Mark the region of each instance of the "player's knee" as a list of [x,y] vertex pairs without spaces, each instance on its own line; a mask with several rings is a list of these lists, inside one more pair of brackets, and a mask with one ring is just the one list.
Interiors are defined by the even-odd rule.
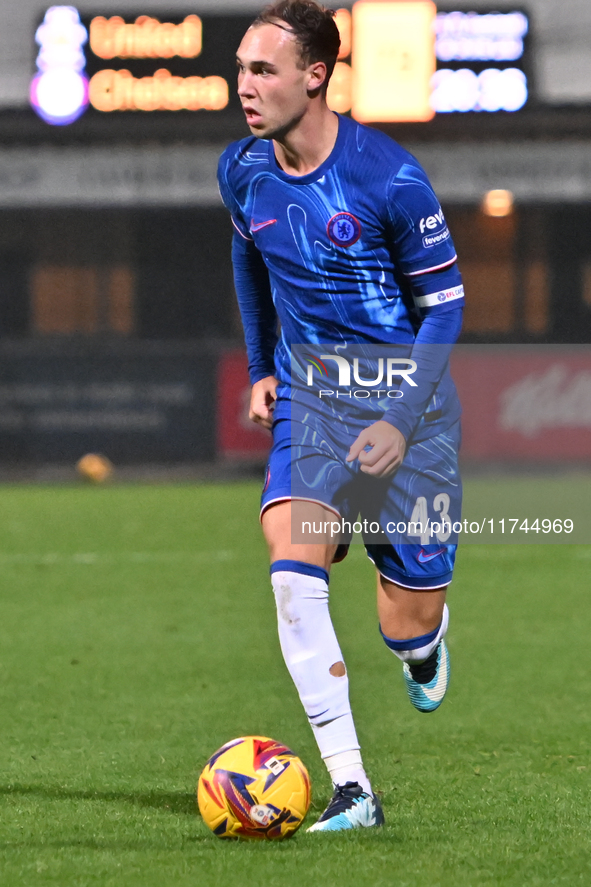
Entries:
[[[275,561],[272,565],[272,585],[275,598],[279,623],[285,627],[295,628],[309,617],[310,604],[314,602],[321,606],[326,605],[328,601],[328,574],[321,568],[293,561]],[[313,583],[302,582],[302,576],[310,576],[317,581]],[[281,569],[285,567],[291,569]]]

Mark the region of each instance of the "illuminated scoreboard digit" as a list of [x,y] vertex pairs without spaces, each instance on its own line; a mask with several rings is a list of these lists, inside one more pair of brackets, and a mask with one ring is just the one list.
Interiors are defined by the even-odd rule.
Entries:
[[431,103],[436,113],[465,112],[514,112],[520,110],[528,100],[531,89],[529,70],[529,45],[530,23],[526,13],[516,9],[505,11],[439,11],[435,20],[435,51],[438,69],[433,78]]

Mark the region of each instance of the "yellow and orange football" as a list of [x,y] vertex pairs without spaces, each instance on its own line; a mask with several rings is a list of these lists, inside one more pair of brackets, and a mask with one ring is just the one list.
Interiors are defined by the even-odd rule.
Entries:
[[102,455],[94,453],[88,453],[78,461],[76,467],[78,472],[84,479],[93,483],[102,483],[109,479],[113,472],[113,466],[109,459]]
[[292,835],[303,822],[310,805],[310,779],[304,764],[293,751],[273,739],[258,736],[236,738],[222,746],[209,760],[200,776],[197,788],[199,810],[205,822],[215,835],[222,838],[281,840]]

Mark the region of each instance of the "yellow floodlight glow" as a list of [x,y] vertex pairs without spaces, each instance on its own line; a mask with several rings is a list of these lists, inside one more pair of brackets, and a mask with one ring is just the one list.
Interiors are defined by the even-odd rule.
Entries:
[[327,92],[327,103],[330,109],[338,113],[345,113],[351,110],[352,94],[352,69],[347,63],[341,62],[337,62],[330,80]]
[[364,122],[409,122],[430,120],[435,114],[430,102],[431,90],[430,80],[436,69],[434,24],[437,6],[430,0],[407,0],[403,2],[387,2],[383,0],[357,0],[352,9],[353,29],[352,54],[353,79],[352,114],[355,119]]
[[510,190],[500,189],[494,189],[489,191],[484,195],[481,206],[483,213],[488,216],[497,218],[509,216],[513,212],[514,204],[514,198],[513,194]]
[[340,59],[346,58],[350,55],[351,51],[352,22],[351,13],[348,9],[340,8],[335,12],[335,22],[339,31],[341,42],[338,57]]

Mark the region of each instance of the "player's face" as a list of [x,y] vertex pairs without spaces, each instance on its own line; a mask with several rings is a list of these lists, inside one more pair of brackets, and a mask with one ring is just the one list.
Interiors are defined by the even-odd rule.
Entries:
[[289,131],[303,116],[310,101],[309,91],[321,85],[325,69],[323,63],[315,63],[303,69],[299,47],[293,35],[271,23],[248,29],[237,51],[238,76],[238,92],[250,131],[259,138],[271,139]]

